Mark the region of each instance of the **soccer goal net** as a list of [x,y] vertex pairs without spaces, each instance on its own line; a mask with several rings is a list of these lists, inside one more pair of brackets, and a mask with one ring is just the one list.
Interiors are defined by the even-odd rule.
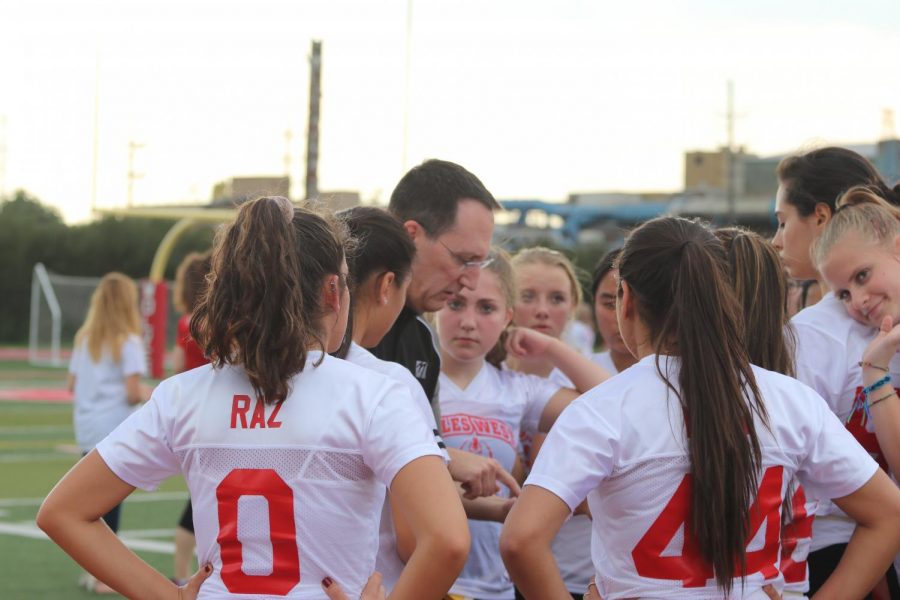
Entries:
[[32,281],[29,334],[29,362],[34,365],[55,366],[64,366],[67,362],[68,356],[75,333],[83,322],[90,302],[90,297],[101,279],[93,277],[77,277],[60,275],[48,271],[41,262],[34,265]]

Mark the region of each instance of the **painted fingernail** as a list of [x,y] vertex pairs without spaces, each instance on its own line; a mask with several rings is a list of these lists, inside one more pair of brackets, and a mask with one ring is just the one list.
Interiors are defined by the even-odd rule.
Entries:
[[209,574],[212,572],[212,568],[211,564],[206,564],[204,567],[204,572],[208,574]]
[[326,576],[321,582],[324,588],[328,588],[333,584],[333,580],[329,577]]

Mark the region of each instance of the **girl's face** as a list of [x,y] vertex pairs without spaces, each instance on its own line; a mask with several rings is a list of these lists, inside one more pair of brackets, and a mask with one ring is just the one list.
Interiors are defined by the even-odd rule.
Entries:
[[617,354],[630,354],[620,334],[616,310],[617,269],[612,269],[604,275],[600,281],[594,294],[594,312],[599,332],[607,348]]
[[516,325],[537,330],[552,337],[559,338],[573,314],[575,306],[570,279],[562,267],[537,263],[520,265],[516,269],[516,275],[518,298],[515,305],[514,318]]
[[503,330],[510,322],[512,315],[512,309],[507,307],[502,289],[496,275],[491,270],[484,270],[474,290],[462,289],[448,300],[446,306],[436,313],[437,330],[443,352],[458,361],[465,362],[482,359],[496,344]]
[[895,324],[900,322],[900,237],[896,238],[892,246],[888,247],[863,237],[859,233],[852,232],[847,234],[836,243],[819,266],[823,277],[836,296],[843,301],[849,315],[857,321],[875,327],[879,327],[884,316],[891,316]]
[[795,206],[786,200],[787,192],[784,184],[779,184],[776,195],[775,213],[778,223],[778,229],[772,241],[773,246],[777,249],[787,272],[793,278],[801,280],[813,279],[817,278],[818,274],[810,256],[810,249],[813,242],[819,234],[821,227],[818,221],[820,217],[815,213],[802,217]]

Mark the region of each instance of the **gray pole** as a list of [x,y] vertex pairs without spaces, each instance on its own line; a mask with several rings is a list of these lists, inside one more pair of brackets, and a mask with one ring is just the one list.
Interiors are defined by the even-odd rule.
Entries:
[[306,199],[312,199],[318,197],[318,183],[317,174],[319,138],[319,112],[321,91],[320,87],[321,69],[321,41],[313,40],[310,58],[310,82],[306,169]]
[[728,212],[728,225],[734,225],[736,222],[736,211],[735,170],[736,162],[734,154],[734,119],[733,96],[733,82],[728,79],[727,86],[727,134],[726,163],[727,174],[726,185],[726,192]]

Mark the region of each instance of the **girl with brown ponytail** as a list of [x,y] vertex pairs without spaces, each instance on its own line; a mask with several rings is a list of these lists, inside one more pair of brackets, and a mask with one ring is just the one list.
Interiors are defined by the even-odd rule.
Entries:
[[[88,571],[127,597],[212,598],[321,598],[336,579],[356,599],[374,568],[381,510],[386,486],[414,532],[417,545],[393,589],[390,598],[441,598],[464,564],[469,544],[465,515],[434,438],[406,388],[387,377],[328,355],[339,347],[347,324],[349,297],[344,230],[332,217],[294,206],[286,198],[261,198],[242,205],[233,223],[220,230],[213,252],[208,292],[192,315],[191,332],[212,362],[160,383],[149,402],[104,440],[64,477],[43,503],[37,518],[39,526]],[[165,478],[182,472],[191,491],[198,556],[204,568],[180,589],[126,548],[98,518],[137,488],[154,489]]]
[[751,365],[743,339],[743,318],[730,282],[724,246],[706,226],[681,218],[659,218],[643,224],[628,237],[618,260],[619,280],[617,312],[622,338],[639,363],[573,401],[556,422],[504,527],[500,549],[513,580],[526,597],[551,600],[569,597],[550,555],[550,543],[569,513],[586,497],[593,516],[592,550],[597,591],[604,599],[656,597],[681,598],[768,598],[762,586],[784,587],[778,564],[782,500],[792,476],[819,496],[832,498],[859,523],[855,539],[842,563],[821,591],[822,597],[861,598],[881,576],[900,546],[900,492],[851,436],[813,391],[788,377]]

